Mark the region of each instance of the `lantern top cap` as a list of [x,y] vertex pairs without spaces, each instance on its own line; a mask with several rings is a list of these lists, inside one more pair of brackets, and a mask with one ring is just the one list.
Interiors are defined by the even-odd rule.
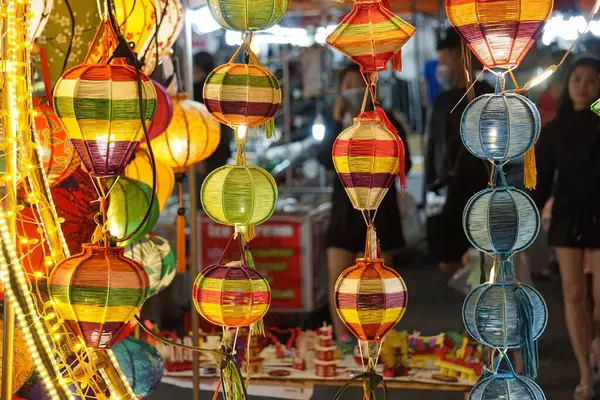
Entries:
[[384,258],[375,258],[361,257],[356,259],[356,264],[363,264],[367,266],[372,266],[372,264],[378,263],[382,263],[382,265],[385,261]]
[[88,243],[84,243],[82,246],[82,250],[84,253],[87,249],[93,253],[105,252],[117,255],[124,255],[124,247],[114,246],[107,246],[99,244]]

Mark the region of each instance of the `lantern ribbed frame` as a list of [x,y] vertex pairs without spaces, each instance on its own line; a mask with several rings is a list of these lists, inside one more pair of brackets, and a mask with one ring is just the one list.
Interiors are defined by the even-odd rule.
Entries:
[[277,200],[277,185],[272,176],[265,170],[256,166],[225,165],[211,172],[203,182],[201,190],[201,202],[204,210],[209,217],[218,223],[233,226],[246,226],[259,224],[267,220],[274,212]]
[[185,173],[189,167],[211,156],[217,148],[220,141],[220,125],[210,114],[205,106],[201,103],[187,99],[186,95],[176,95],[172,97],[173,103],[173,118],[164,133],[155,138],[151,142],[155,157],[158,161],[167,165],[173,169],[175,173]]
[[446,12],[450,22],[486,68],[513,68],[519,64],[543,28],[552,11],[553,5],[553,0],[505,0],[497,1],[475,0],[446,0]]
[[[168,165],[155,159],[156,171],[156,197],[159,206],[159,210],[162,211],[166,205],[168,200],[173,192],[175,185],[175,177],[173,169]],[[147,148],[142,148],[134,153],[134,158],[126,168],[125,173],[125,177],[142,182],[152,188],[152,169]]]
[[474,195],[469,201],[465,207],[463,215],[463,226],[468,239],[477,249],[492,255],[513,253],[524,250],[535,240],[540,228],[540,218],[539,213],[532,199],[524,192],[511,187],[500,187],[493,189],[486,189]]
[[126,245],[124,255],[140,263],[144,268],[149,278],[148,298],[158,293],[168,286],[175,276],[176,268],[174,255],[167,241],[160,237],[148,235],[132,244]]
[[148,396],[157,388],[163,376],[164,362],[159,353],[156,349],[144,341],[131,337],[127,337],[113,346],[112,350],[121,370],[125,375],[135,395],[141,398]]
[[214,324],[226,327],[241,327],[248,326],[259,321],[267,313],[271,300],[271,292],[268,282],[259,271],[240,262],[238,264],[232,265],[217,264],[204,269],[197,277],[194,283],[192,296],[195,307],[205,319]]
[[600,99],[598,99],[592,104],[591,109],[594,112],[598,115],[600,116]]
[[380,341],[401,319],[405,312],[407,304],[407,288],[401,276],[392,269],[385,266],[383,259],[372,259],[358,258],[355,265],[346,269],[336,281],[334,289],[334,301],[339,317],[353,334],[359,339],[365,341]]
[[275,116],[281,107],[282,95],[280,84],[276,77],[269,71],[261,66],[249,64],[228,63],[218,67],[210,73],[205,82],[203,90],[204,103],[209,111],[219,122],[231,126],[244,126],[251,128],[264,124]]
[[541,120],[540,115],[535,104],[525,97],[517,94],[506,93],[504,94],[486,94],[477,98],[467,106],[462,116],[460,132],[462,140],[468,150],[477,157],[502,162],[521,157],[535,144],[539,136],[541,128]]
[[397,16],[382,4],[381,0],[370,1],[366,0],[354,1],[352,10],[326,39],[327,44],[358,64],[363,72],[375,72],[387,69],[387,63],[415,33],[415,28]]
[[73,333],[82,339],[87,346],[97,348],[110,348],[121,332],[146,300],[149,284],[148,276],[141,265],[123,255],[124,249],[120,247],[108,247],[91,244],[82,244],[82,253],[66,258],[55,267],[48,280],[48,290],[55,309]]
[[[97,177],[105,177],[121,175],[135,150],[143,134],[142,122],[140,115],[137,75],[135,68],[122,64],[82,64],[65,72],[57,82],[54,89],[54,107],[57,115],[87,169]],[[155,113],[157,96],[154,86],[148,77],[140,72],[142,83],[142,103],[146,126],[149,127]]]
[[36,114],[34,120],[40,146],[41,146],[40,153],[48,182],[49,186],[56,185],[65,179],[75,171],[80,164],[80,159],[76,152],[72,143],[56,115],[52,106],[43,103],[35,108]]
[[[171,97],[165,88],[157,82],[153,80],[152,82],[157,94],[157,108],[153,119],[148,130],[148,136],[150,140],[165,132],[173,117],[173,105]],[[141,142],[145,141],[145,137],[142,137]]]
[[376,210],[389,188],[394,182],[401,167],[400,161],[404,156],[404,146],[399,136],[391,132],[379,118],[373,117],[359,117],[354,119],[354,124],[340,133],[333,145],[332,152],[333,162],[339,177],[354,207],[359,210]]
[[511,373],[499,373],[480,380],[473,388],[469,396],[469,400],[488,400],[507,399],[530,400],[547,400],[540,387],[531,379]]
[[518,310],[518,301],[515,291],[524,291],[524,297],[531,305],[533,310],[532,333],[533,339],[537,340],[546,328],[548,312],[546,305],[540,293],[529,285],[521,283],[515,288],[514,282],[488,283],[476,287],[465,299],[462,312],[464,325],[471,336],[479,342],[489,347],[505,349],[510,348],[517,348],[524,344],[523,339],[520,335],[520,314]]
[[208,0],[207,4],[210,11],[215,20],[225,29],[243,32],[263,30],[270,28],[279,22],[287,10],[288,0],[264,0],[260,1],[244,0]]

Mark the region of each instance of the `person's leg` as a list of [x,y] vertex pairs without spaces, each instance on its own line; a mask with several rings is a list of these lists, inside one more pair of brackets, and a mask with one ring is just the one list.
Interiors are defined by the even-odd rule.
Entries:
[[344,335],[350,334],[350,332],[338,316],[334,299],[334,287],[337,280],[341,273],[347,268],[355,264],[355,261],[357,254],[348,250],[334,247],[329,247],[327,251],[328,270],[329,280],[330,313],[331,313],[333,329],[338,340]]
[[586,328],[585,305],[585,281],[583,271],[584,255],[584,251],[580,249],[562,247],[558,247],[556,250],[562,280],[562,284],[565,312],[565,317],[570,339],[580,371],[580,384],[576,393],[582,399],[586,399],[592,388],[592,374],[588,359],[591,343],[591,339]]
[[592,314],[593,316],[592,320],[593,324],[592,335],[592,349],[594,354],[596,363],[600,362],[600,340],[598,339],[600,334],[600,250],[586,250],[586,260],[588,268],[591,270],[592,276],[592,283],[590,292],[592,296],[588,296],[587,305],[589,310],[593,310]]

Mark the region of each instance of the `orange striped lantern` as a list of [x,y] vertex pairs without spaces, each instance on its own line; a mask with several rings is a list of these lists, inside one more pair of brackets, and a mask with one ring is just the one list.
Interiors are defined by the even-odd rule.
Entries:
[[394,57],[393,64],[394,69],[401,70],[400,52],[402,47],[415,33],[415,28],[397,16],[389,9],[389,5],[380,0],[358,0],[353,3],[352,10],[326,39],[328,45],[342,53],[360,66],[362,73],[375,72],[387,69],[387,62]]
[[404,160],[405,152],[403,142],[381,108],[377,108],[374,112],[363,112],[354,120],[354,124],[339,135],[334,143],[332,151],[333,160],[337,173],[354,207],[359,210],[376,210],[398,174],[400,173],[402,186],[405,186]]
[[553,5],[553,0],[500,0],[496,1],[482,0],[446,0],[446,10],[448,18],[451,23],[485,67],[489,69],[496,68],[513,68],[519,64],[543,28],[552,11]]

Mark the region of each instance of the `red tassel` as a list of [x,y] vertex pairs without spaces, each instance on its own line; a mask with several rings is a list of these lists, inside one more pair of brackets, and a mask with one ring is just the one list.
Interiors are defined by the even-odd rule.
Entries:
[[395,134],[400,144],[399,159],[399,176],[401,188],[402,190],[406,190],[407,186],[407,181],[405,167],[405,149],[404,144],[401,139],[398,135],[398,132],[394,125],[391,122],[382,108],[376,107],[374,114],[381,119],[388,130],[394,134]]
[[177,273],[182,274],[186,272],[186,248],[185,225],[185,215],[179,214],[177,217],[177,243],[176,247],[177,263]]
[[392,58],[392,66],[393,70],[398,72],[402,72],[402,53],[401,48],[397,53],[396,52]]

